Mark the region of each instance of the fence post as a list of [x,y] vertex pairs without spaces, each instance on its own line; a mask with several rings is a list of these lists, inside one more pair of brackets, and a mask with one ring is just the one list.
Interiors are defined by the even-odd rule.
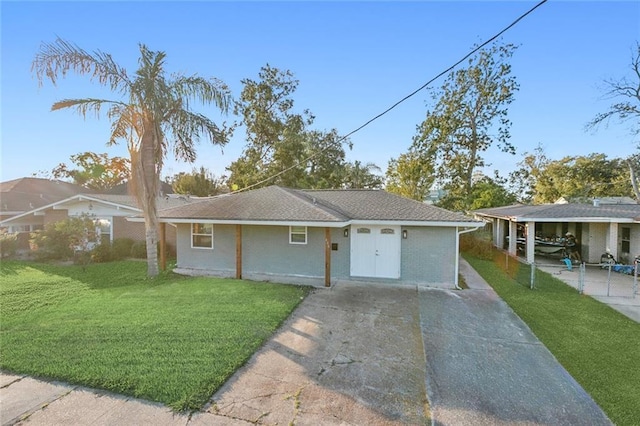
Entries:
[[535,287],[535,262],[531,262],[530,265],[530,289],[534,289]]
[[608,267],[608,271],[607,290],[607,295],[609,298],[610,294],[610,286],[611,276],[612,264],[613,263],[609,262]]
[[579,281],[578,286],[579,294],[584,294],[585,277],[586,271],[586,267],[585,262],[580,263],[579,277]]
[[640,261],[639,263],[637,257],[635,262],[634,260],[634,272],[633,291],[633,299],[638,293],[638,272]]

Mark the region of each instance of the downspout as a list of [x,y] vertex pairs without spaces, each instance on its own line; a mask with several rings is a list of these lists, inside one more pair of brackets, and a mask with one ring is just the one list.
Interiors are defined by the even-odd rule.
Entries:
[[455,256],[455,265],[454,288],[457,290],[463,290],[459,285],[459,268],[460,260],[459,245],[460,247],[459,241],[460,235],[466,233],[474,231],[480,228],[481,226],[465,229],[461,231],[459,229],[456,225],[456,233]]

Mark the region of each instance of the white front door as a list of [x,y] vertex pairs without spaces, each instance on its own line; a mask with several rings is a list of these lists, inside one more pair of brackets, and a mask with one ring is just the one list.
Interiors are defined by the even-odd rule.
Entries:
[[400,278],[401,237],[400,226],[381,226],[355,225],[351,227],[351,265],[350,272],[352,276],[384,278]]

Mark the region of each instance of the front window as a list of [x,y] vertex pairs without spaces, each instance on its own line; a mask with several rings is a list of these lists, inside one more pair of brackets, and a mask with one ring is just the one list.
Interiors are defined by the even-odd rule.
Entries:
[[290,226],[290,244],[307,244],[307,227],[303,226]]
[[191,227],[191,238],[192,248],[213,249],[213,224],[197,223],[193,223]]
[[96,227],[96,236],[99,242],[111,242],[111,220],[104,218],[99,218],[94,220]]

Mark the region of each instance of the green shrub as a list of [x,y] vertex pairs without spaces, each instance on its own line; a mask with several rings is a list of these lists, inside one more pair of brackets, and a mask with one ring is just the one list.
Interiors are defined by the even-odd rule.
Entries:
[[146,246],[146,242],[142,241],[137,241],[132,244],[131,251],[131,257],[141,259],[143,259],[147,257]]
[[477,231],[460,235],[460,250],[473,256],[485,260],[489,260],[493,259],[493,246],[491,233],[484,231]]
[[111,243],[107,240],[106,240],[92,249],[91,254],[91,259],[93,262],[100,263],[108,262],[113,260],[112,255],[112,247]]
[[35,247],[37,257],[43,259],[70,259],[74,257],[74,253],[78,251],[89,251],[88,248],[91,241],[95,241],[96,237],[94,221],[86,215],[79,217],[70,217],[60,221],[47,224],[43,230],[35,232],[31,234],[30,244]]
[[126,258],[131,256],[132,248],[135,243],[133,239],[127,238],[118,238],[113,241],[111,248],[111,256],[112,260],[122,260]]
[[3,230],[0,234],[0,258],[9,257],[14,256],[16,252],[18,243],[17,234],[10,234]]

